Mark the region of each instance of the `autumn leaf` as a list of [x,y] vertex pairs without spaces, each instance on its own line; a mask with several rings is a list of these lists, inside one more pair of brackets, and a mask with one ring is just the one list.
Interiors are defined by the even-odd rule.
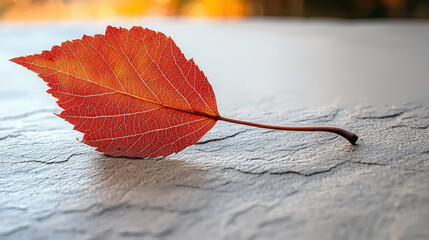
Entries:
[[57,103],[63,110],[58,116],[73,124],[75,129],[84,133],[82,142],[94,147],[99,151],[112,156],[122,156],[143,158],[147,157],[166,156],[179,151],[195,143],[220,120],[259,127],[298,131],[326,131],[339,134],[348,139],[352,144],[357,140],[357,136],[342,129],[330,127],[279,127],[246,122],[223,117],[219,115],[213,90],[205,75],[191,59],[187,60],[173,40],[162,33],[140,27],[134,27],[129,30],[108,26],[104,35],[84,36],[80,39],[64,42],[59,46],[55,46],[49,51],[44,51],[40,54],[10,59],[36,73],[50,86],[48,92],[58,99]]

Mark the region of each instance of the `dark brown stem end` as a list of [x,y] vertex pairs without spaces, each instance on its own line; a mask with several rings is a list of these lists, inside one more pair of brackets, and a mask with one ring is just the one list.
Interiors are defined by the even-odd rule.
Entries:
[[249,122],[238,120],[227,118],[220,116],[219,116],[215,119],[240,124],[245,125],[262,128],[273,129],[277,130],[294,131],[316,131],[329,132],[337,134],[343,137],[347,140],[352,144],[354,145],[358,139],[357,135],[353,133],[343,129],[335,127],[316,126],[310,127],[299,127],[277,126],[261,124]]

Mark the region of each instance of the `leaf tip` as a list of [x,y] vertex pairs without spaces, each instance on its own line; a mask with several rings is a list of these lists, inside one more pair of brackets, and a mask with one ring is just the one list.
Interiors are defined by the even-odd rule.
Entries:
[[25,57],[16,57],[8,60],[10,61],[17,64],[22,66],[27,67],[28,61],[27,57],[23,56]]
[[21,58],[22,57],[17,57],[9,59],[9,61],[19,64],[19,62]]

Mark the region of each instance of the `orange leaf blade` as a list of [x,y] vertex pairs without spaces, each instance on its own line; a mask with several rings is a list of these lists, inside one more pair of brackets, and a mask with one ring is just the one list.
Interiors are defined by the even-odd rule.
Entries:
[[57,103],[63,110],[59,116],[74,125],[76,130],[84,133],[83,142],[95,147],[99,151],[113,156],[144,157],[166,156],[182,150],[197,141],[214,126],[219,115],[213,90],[205,75],[192,60],[187,60],[173,40],[161,33],[135,26],[130,30],[108,26],[105,35],[85,36],[81,39],[66,42],[40,54],[15,58],[10,60],[37,73],[51,88],[47,91],[58,99]]

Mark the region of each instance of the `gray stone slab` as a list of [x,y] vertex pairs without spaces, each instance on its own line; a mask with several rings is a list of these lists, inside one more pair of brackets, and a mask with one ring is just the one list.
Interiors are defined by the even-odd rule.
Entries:
[[[30,25],[1,22],[0,35],[0,160],[0,239],[11,239],[293,239],[427,239],[429,235],[429,49],[429,25],[424,22],[364,22],[310,21],[265,19],[208,22],[171,19],[137,19],[111,22],[38,23]],[[60,111],[52,97],[45,93],[47,87],[36,75],[6,60],[16,56],[37,53],[63,41],[86,34],[103,33],[107,23],[125,27],[140,25],[162,31],[171,36],[182,49],[187,57],[193,57],[213,85],[221,114],[229,117],[276,125],[326,125],[342,127],[358,134],[360,139],[355,147],[333,134],[286,132],[260,129],[220,122],[197,144],[169,157],[145,160],[108,157],[77,141],[83,134],[72,130],[71,125],[51,113]]]

